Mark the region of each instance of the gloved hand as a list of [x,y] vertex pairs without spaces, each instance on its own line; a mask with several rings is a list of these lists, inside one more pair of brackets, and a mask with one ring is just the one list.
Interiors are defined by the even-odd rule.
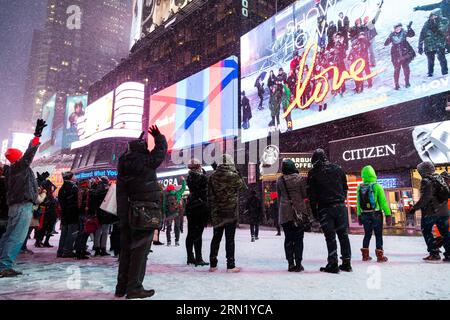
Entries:
[[407,26],[408,29],[411,29],[413,22],[414,21],[410,21],[408,25]]
[[386,221],[386,225],[388,226],[392,226],[392,216],[387,216],[385,217]]
[[361,227],[363,225],[362,220],[362,216],[358,216],[358,222]]
[[421,56],[423,54],[424,50],[422,46],[421,45],[418,49],[418,52]]
[[46,122],[42,119],[38,119],[36,123],[36,125],[34,135],[36,137],[41,137],[43,130],[47,126]]
[[148,132],[150,134],[154,137],[156,137],[160,135],[161,133],[159,129],[156,125],[154,125],[149,127]]

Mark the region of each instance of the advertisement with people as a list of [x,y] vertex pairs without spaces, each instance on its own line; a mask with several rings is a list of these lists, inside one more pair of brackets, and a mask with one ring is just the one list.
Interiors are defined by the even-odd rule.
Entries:
[[445,91],[449,89],[449,81],[447,60],[450,46],[449,21],[450,1],[444,1],[400,0],[310,0],[296,2],[242,37],[241,41],[242,141],[249,141],[265,137],[274,131],[287,132],[359,114]]
[[192,1],[184,0],[144,0],[144,3],[142,17],[142,33],[144,36],[154,31],[156,27],[166,22],[171,16],[175,14],[181,9],[185,7],[188,3]]
[[88,98],[86,94],[82,96],[71,96],[67,97],[66,104],[64,132],[63,145],[64,148],[69,148],[72,142],[78,141],[78,118],[85,116],[85,109],[87,105]]
[[77,121],[77,129],[80,140],[85,139],[98,132],[102,131],[111,127],[112,123],[113,102],[114,96],[114,91],[111,92],[97,100],[91,104],[86,107],[84,116],[79,117]]
[[[150,97],[150,106],[149,123],[157,125],[161,131],[168,139],[169,149],[179,149],[212,141],[221,138],[237,135],[238,103],[238,59],[234,55],[198,73],[191,76],[155,94]],[[150,138],[148,147],[152,148],[154,141]]]
[[44,129],[42,133],[41,139],[41,144],[40,151],[42,152],[52,144],[53,127],[53,123],[55,114],[56,100],[56,94],[55,94],[46,102],[42,109],[42,116],[41,118],[45,121],[47,125]]

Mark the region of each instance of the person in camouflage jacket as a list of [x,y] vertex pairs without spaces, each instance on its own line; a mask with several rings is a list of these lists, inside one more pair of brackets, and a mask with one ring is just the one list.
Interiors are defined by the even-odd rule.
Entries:
[[217,257],[220,245],[224,233],[225,231],[226,245],[227,269],[231,272],[239,272],[239,269],[235,267],[234,249],[235,249],[234,237],[238,220],[238,213],[239,193],[248,189],[234,164],[233,159],[229,154],[224,154],[222,158],[222,164],[219,164],[216,170],[209,179],[208,186],[208,199],[211,209],[212,224],[214,228],[214,235],[211,243],[210,262],[211,272],[216,271],[218,262]]
[[436,12],[432,12],[429,17],[429,18],[425,23],[420,34],[418,51],[421,55],[425,53],[428,60],[428,77],[433,77],[435,59],[436,55],[441,66],[442,75],[448,74],[448,64],[445,56],[447,44],[446,34],[449,27],[449,21],[447,18],[439,16]]

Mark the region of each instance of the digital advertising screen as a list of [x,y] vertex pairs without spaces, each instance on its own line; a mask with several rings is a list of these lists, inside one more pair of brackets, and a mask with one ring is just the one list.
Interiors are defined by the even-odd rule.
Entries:
[[170,18],[172,14],[175,14],[193,0],[143,0],[142,23],[141,27],[142,31],[142,35],[144,36],[152,32],[158,26],[166,22]]
[[91,104],[86,107],[84,116],[79,117],[77,121],[77,127],[78,133],[80,140],[88,138],[94,134],[110,128],[112,124],[112,117],[113,107],[114,91],[112,91],[104,96],[100,98]]
[[141,37],[141,29],[142,13],[144,0],[133,0],[132,9],[132,15],[133,13],[131,29],[130,42],[130,49]]
[[[234,55],[198,73],[191,76],[151,96],[150,100],[149,123],[158,125],[161,131],[167,138],[169,145],[169,149],[182,149],[190,146],[213,141],[220,138],[237,135],[238,103],[238,59]],[[150,135],[149,142],[150,149],[154,144],[153,139]]]
[[51,145],[52,141],[53,127],[54,118],[55,114],[56,100],[56,94],[55,94],[47,101],[43,107],[42,111],[42,115],[41,118],[45,121],[47,125],[44,129],[42,133],[42,135],[40,139],[41,144],[40,151],[42,151]]
[[87,104],[88,98],[87,94],[82,96],[71,96],[67,97],[65,114],[64,125],[63,148],[69,148],[72,143],[79,140],[78,131],[78,119],[85,115],[85,111]]
[[34,136],[34,135],[29,133],[13,132],[11,136],[11,143],[9,147],[17,149],[23,152],[25,152]]
[[450,45],[448,11],[440,11],[439,1],[407,0],[311,0],[298,1],[246,34],[241,39],[241,91],[245,91],[245,97],[241,94],[242,114],[242,141],[249,141],[266,137],[273,131],[287,132],[359,114],[446,91],[450,89],[447,62]]

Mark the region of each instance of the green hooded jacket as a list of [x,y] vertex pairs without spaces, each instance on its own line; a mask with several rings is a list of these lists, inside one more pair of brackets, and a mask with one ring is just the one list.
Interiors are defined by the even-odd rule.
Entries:
[[167,203],[167,199],[168,195],[175,195],[179,203],[181,200],[182,196],[186,189],[186,182],[184,179],[182,182],[182,186],[178,191],[176,190],[168,191],[170,192],[165,191],[163,194],[163,203],[162,207],[163,209],[163,213],[166,218],[170,218],[171,217],[175,215],[168,212]]
[[[374,196],[376,203],[376,211],[384,211],[385,216],[391,216],[391,211],[389,205],[386,199],[384,190],[382,186],[377,183],[377,176],[375,171],[372,166],[368,165],[363,168],[361,172],[361,176],[364,184],[374,184]],[[360,186],[358,186],[357,191],[357,215],[360,216],[361,214],[361,210],[359,197],[360,191]]]

